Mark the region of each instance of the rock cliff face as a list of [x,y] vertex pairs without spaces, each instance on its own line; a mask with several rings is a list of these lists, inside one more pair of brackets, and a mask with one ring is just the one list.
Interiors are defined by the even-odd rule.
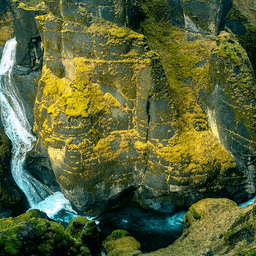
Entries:
[[[29,1],[16,5],[16,17],[20,14],[29,19],[35,17],[40,35],[32,30],[25,44],[20,40],[19,47],[27,49],[24,45],[33,45],[34,52],[42,54],[41,39],[44,47],[43,69],[34,106],[34,130],[39,140],[27,159],[27,166],[38,178],[54,189],[60,188],[67,198],[80,210],[100,213],[108,209],[130,201],[138,201],[142,207],[170,213],[179,208],[185,208],[205,197],[228,197],[240,202],[255,194],[255,140],[256,108],[255,81],[251,55],[247,54],[232,31],[224,28],[227,13],[230,21],[231,14],[235,7],[230,1],[183,1],[173,0],[147,1],[85,1],[46,1],[46,6],[38,2],[36,7]],[[41,57],[31,59],[32,49],[28,48],[30,59],[19,57],[21,67],[32,68],[36,66],[40,67]],[[22,72],[21,77],[27,81],[26,75]]]

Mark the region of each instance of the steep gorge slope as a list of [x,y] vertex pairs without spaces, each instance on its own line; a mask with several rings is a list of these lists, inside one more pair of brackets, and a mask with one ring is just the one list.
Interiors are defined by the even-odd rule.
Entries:
[[[65,195],[79,210],[99,213],[114,206],[131,201],[139,202],[143,207],[170,213],[179,208],[185,208],[205,197],[229,197],[240,203],[255,194],[255,84],[253,68],[247,54],[230,30],[223,31],[227,13],[232,7],[230,1],[156,1],[102,1],[46,1],[46,5],[27,1],[12,8],[24,18],[35,16],[40,34],[40,39],[36,30],[23,44],[33,46],[40,57],[41,38],[44,46],[44,64],[34,108],[34,130],[38,139],[37,144],[27,160],[27,166],[37,177],[54,189],[58,189],[58,184]],[[21,73],[43,63],[40,58],[29,58],[30,49],[24,57],[18,55],[20,76],[24,80],[34,72],[29,74]],[[197,9],[211,11],[198,13]],[[54,175],[58,183],[52,182]],[[218,12],[214,17],[211,12]],[[36,41],[30,42],[30,38]]]

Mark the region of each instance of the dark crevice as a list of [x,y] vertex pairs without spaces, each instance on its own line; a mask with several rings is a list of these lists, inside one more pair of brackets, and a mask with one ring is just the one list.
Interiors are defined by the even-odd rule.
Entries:
[[148,125],[146,137],[146,141],[148,141],[149,128],[150,118],[150,101],[152,96],[150,95],[149,94],[146,106],[146,113],[148,117]]

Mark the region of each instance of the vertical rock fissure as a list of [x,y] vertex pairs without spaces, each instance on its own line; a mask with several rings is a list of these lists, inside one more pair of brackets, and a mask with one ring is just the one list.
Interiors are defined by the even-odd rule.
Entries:
[[147,123],[147,128],[146,139],[146,143],[148,140],[149,131],[150,117],[151,119],[150,112],[150,101],[152,97],[153,96],[149,95],[148,98],[146,106],[146,113],[148,118]]

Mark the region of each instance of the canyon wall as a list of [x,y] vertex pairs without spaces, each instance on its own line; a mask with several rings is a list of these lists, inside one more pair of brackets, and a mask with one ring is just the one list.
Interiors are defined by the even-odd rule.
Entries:
[[[21,38],[18,45],[21,50],[17,57],[16,77],[21,88],[30,87],[32,104],[27,106],[29,112],[34,101],[34,109],[30,119],[34,124],[34,131],[38,139],[36,145],[27,158],[27,168],[37,178],[55,190],[60,189],[78,210],[98,213],[134,201],[146,208],[169,213],[181,208],[185,208],[205,197],[228,197],[239,203],[255,195],[255,127],[256,123],[254,61],[253,53],[248,51],[242,38],[238,37],[233,25],[237,22],[232,13],[237,6],[230,1],[184,1],[172,0],[150,1],[123,1],[119,0],[99,1],[64,1],[28,2],[12,3],[14,18],[28,22],[32,27],[23,39],[21,31],[25,28],[16,29],[19,23],[14,23],[14,33]],[[247,24],[254,25],[248,15]],[[28,95],[26,89],[23,94]]]

